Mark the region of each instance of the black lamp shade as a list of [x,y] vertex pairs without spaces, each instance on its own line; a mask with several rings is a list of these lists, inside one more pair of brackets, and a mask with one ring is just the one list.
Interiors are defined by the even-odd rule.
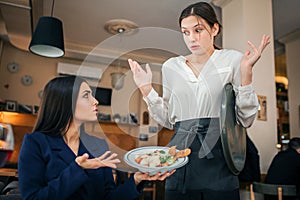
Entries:
[[64,49],[64,45],[63,30],[62,23],[59,19],[52,17],[48,16],[44,16],[39,19],[37,26],[33,34],[31,42],[29,48],[30,51],[35,54],[46,57],[50,57],[54,58],[63,56],[65,52]]

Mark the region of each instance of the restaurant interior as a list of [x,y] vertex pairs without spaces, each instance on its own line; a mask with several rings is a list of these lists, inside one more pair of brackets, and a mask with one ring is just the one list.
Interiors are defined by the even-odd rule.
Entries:
[[[149,63],[153,72],[153,81],[155,89],[162,95],[161,70],[162,63],[170,57],[187,53],[178,28],[178,17],[181,10],[187,5],[199,1],[191,0],[183,1],[165,0],[161,1],[131,0],[125,3],[121,0],[108,1],[78,0],[57,1],[53,0],[0,0],[0,139],[10,143],[10,148],[0,148],[0,183],[3,182],[3,188],[10,182],[18,181],[18,157],[24,135],[30,133],[36,121],[43,87],[51,79],[58,76],[74,75],[86,78],[100,100],[98,121],[84,124],[87,132],[95,136],[106,138],[115,151],[121,155],[135,148],[146,146],[167,146],[174,132],[156,123],[151,117],[141,94],[134,83],[127,59],[134,58],[143,64]],[[300,137],[300,95],[298,91],[299,79],[300,22],[299,8],[300,0],[289,0],[288,4],[278,0],[259,1],[237,0],[206,0],[212,3],[224,28],[221,37],[217,38],[217,43],[224,48],[230,48],[245,51],[247,47],[247,39],[257,44],[264,33],[271,35],[271,43],[254,69],[254,87],[260,101],[260,108],[254,124],[246,131],[259,151],[261,176],[263,179],[275,154],[285,149],[291,137]],[[42,15],[62,21],[63,46],[61,55],[38,55],[34,48],[30,49],[34,31]],[[157,181],[148,185],[144,190],[143,199],[163,199],[164,183]],[[241,184],[241,199],[250,199],[250,184]]]

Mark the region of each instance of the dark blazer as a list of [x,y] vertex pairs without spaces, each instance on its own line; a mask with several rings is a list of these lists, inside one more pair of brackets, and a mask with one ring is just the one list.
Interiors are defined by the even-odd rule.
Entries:
[[[21,189],[22,199],[36,199],[40,200],[45,199],[73,199],[86,199],[90,200],[95,199],[136,199],[141,193],[141,188],[137,187],[132,176],[122,185],[118,187],[115,185],[111,168],[101,168],[93,170],[83,170],[75,161],[76,156],[71,150],[64,141],[62,136],[58,136],[54,137],[43,134],[39,132],[33,132],[33,133],[25,135],[19,156],[18,167],[20,191]],[[78,154],[88,153],[90,158],[101,155],[109,148],[105,141],[95,137],[84,134],[81,137]]]
[[296,152],[296,150],[289,148],[287,150],[279,152],[274,158],[268,170],[265,180],[266,183],[280,184],[295,185],[299,188],[300,188],[300,154]]

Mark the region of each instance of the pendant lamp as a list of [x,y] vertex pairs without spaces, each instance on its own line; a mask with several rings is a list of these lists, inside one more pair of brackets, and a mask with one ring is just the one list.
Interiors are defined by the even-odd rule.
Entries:
[[44,16],[40,18],[37,25],[32,37],[29,47],[30,52],[41,56],[53,58],[62,57],[65,53],[64,46],[63,29],[62,22],[58,19],[53,17],[53,14],[54,0],[53,1],[51,15],[52,16]]
[[124,79],[126,75],[124,73],[120,72],[115,72],[111,73],[111,79],[112,77],[111,82],[112,86],[114,89],[119,90],[123,87],[124,83]]

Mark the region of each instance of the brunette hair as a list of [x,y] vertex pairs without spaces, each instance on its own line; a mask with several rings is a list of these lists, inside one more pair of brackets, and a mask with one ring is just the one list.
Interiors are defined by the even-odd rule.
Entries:
[[[218,20],[215,12],[213,7],[208,3],[204,2],[199,2],[190,5],[183,10],[179,18],[179,25],[181,28],[181,23],[183,19],[187,17],[192,16],[200,17],[206,21],[211,28],[213,27],[216,22],[219,26],[219,28],[218,35],[221,31],[222,25],[220,24]],[[215,48],[220,49],[218,46],[217,48],[214,44]]]
[[38,131],[45,134],[54,136],[59,135],[64,135],[68,130],[73,119],[73,112],[75,108],[77,100],[80,87],[83,82],[87,82],[85,80],[78,77],[72,76],[66,77],[57,77],[49,81],[44,88],[41,102],[36,123],[33,131]]

